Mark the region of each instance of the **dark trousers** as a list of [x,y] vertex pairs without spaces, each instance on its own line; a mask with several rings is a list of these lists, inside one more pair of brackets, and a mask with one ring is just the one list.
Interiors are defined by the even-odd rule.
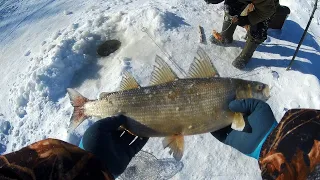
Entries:
[[[267,38],[267,33],[268,27],[270,20],[270,18],[267,19],[255,25],[251,25],[249,34],[257,43],[261,43],[265,41]],[[231,16],[240,16],[240,15],[242,12],[250,2],[249,2],[245,4],[238,1],[232,0],[225,0],[225,12]]]

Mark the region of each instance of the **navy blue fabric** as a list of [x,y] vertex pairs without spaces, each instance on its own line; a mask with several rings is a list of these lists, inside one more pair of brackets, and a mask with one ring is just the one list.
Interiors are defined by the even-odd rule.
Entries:
[[232,101],[229,105],[230,110],[234,112],[239,112],[243,113],[246,125],[243,131],[232,130],[230,126],[218,131],[210,133],[220,141],[228,145],[229,145],[243,153],[252,157],[251,155],[257,148],[261,142],[265,140],[267,134],[271,132],[275,124],[277,124],[274,116],[271,109],[268,104],[260,100],[252,99],[247,99],[243,100],[238,100]]
[[245,155],[249,155],[247,156],[252,157],[258,160],[260,157],[261,150],[263,145],[265,142],[267,138],[270,134],[275,128],[278,124],[276,120],[268,132],[256,148],[252,153],[248,154]]
[[138,138],[133,144],[129,145],[135,137],[131,134],[127,133],[121,136],[123,132],[118,130],[121,125],[125,124],[126,120],[125,116],[120,115],[116,117],[110,117],[100,120],[96,122],[86,130],[82,140],[82,148],[92,153],[102,161],[111,174],[117,176],[123,173],[130,161],[134,156],[135,154],[139,152],[146,143],[149,138]]

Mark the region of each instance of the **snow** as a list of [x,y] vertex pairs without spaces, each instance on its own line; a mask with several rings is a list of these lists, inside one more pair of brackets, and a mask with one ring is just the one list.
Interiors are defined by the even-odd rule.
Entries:
[[[124,70],[130,71],[142,86],[148,85],[156,54],[164,58],[181,78],[188,69],[199,45],[208,53],[222,77],[233,77],[264,82],[271,86],[271,97],[268,101],[278,121],[289,108],[313,108],[320,109],[320,60],[320,30],[320,13],[317,11],[306,37],[290,72],[285,70],[293,55],[313,8],[313,0],[301,0],[295,1],[283,0],[279,2],[290,7],[291,12],[282,30],[269,30],[268,39],[257,50],[252,61],[248,64],[248,72],[240,71],[232,67],[231,62],[239,54],[244,43],[245,29],[237,28],[234,38],[235,42],[227,47],[220,47],[210,44],[199,44],[198,25],[204,26],[206,40],[213,29],[220,30],[222,25],[223,5],[208,5],[203,1],[185,1],[181,0],[165,1],[131,0],[58,1],[50,0],[37,1],[33,0],[9,0],[0,2],[0,51],[1,55],[0,88],[0,153],[9,153],[34,142],[48,137],[61,139],[77,145],[85,129],[92,124],[93,119],[86,121],[71,135],[66,131],[73,108],[66,93],[66,88],[74,88],[90,99],[96,99],[100,92],[109,92],[117,90]],[[173,163],[167,149],[162,151],[161,138],[151,138],[144,148],[145,152],[153,154],[158,160],[152,160],[148,155],[140,156],[149,158],[153,165],[140,166],[151,175],[155,168],[161,167],[161,178],[184,179],[260,179],[260,170],[256,161],[219,142],[209,134],[185,137],[185,151],[181,163]],[[107,39],[116,39],[122,42],[121,48],[107,57],[99,57],[96,53],[96,47]],[[166,169],[169,163],[172,168]],[[159,177],[156,173],[152,178]],[[126,179],[125,173],[121,178]]]

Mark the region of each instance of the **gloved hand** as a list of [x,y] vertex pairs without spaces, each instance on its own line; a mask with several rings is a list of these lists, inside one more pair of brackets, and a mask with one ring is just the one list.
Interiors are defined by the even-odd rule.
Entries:
[[138,138],[133,144],[129,145],[135,137],[127,132],[121,136],[121,134],[124,132],[117,129],[124,124],[127,118],[122,115],[114,117],[110,117],[100,120],[96,122],[86,130],[82,140],[83,148],[88,151],[94,154],[106,167],[114,176],[117,176],[124,172],[124,171],[131,160],[143,147],[147,142],[148,138]]
[[243,26],[250,25],[250,22],[248,16],[240,16],[236,18],[235,23],[236,24],[240,26]]
[[231,129],[231,125],[223,129],[210,133],[220,141],[226,144],[231,146],[236,149],[245,154],[255,158],[260,155],[254,154],[256,155],[250,155],[256,150],[258,146],[272,130],[277,123],[274,116],[272,111],[268,104],[260,100],[254,99],[246,99],[242,100],[235,100],[229,103],[229,109],[234,112],[239,112],[243,113],[246,124],[244,131],[236,131]]

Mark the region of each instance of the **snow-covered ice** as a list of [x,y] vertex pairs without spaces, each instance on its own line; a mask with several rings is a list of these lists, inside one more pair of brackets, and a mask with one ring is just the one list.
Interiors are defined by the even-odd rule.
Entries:
[[[238,27],[234,37],[235,41],[230,47],[220,47],[210,44],[199,44],[198,25],[204,27],[205,37],[209,37],[212,29],[221,30],[223,15],[223,5],[208,5],[203,1],[188,1],[184,0],[162,1],[134,0],[101,0],[85,1],[45,0],[41,1],[31,0],[9,0],[0,2],[0,103],[0,153],[8,153],[39,140],[50,137],[61,139],[77,145],[86,128],[91,125],[94,119],[86,120],[72,135],[67,132],[68,122],[73,109],[66,93],[66,88],[75,88],[85,96],[92,99],[97,98],[100,92],[109,92],[117,90],[124,70],[131,72],[142,86],[148,85],[156,54],[164,58],[180,77],[187,71],[199,45],[208,53],[221,76],[234,77],[264,82],[271,86],[271,97],[268,101],[278,121],[289,108],[313,108],[320,109],[320,45],[320,13],[317,11],[306,37],[290,72],[285,70],[292,57],[306,25],[313,7],[313,0],[280,0],[281,5],[290,6],[291,12],[282,30],[269,30],[268,39],[257,50],[248,66],[248,72],[238,70],[232,67],[231,62],[239,54],[244,43],[245,30]],[[256,161],[239,153],[235,150],[220,143],[209,134],[186,137],[184,156],[180,164],[174,164],[172,169],[161,169],[162,177],[176,179],[260,179],[260,171]],[[152,154],[159,160],[150,160],[150,172],[162,164],[172,164],[168,150],[162,150],[161,138],[151,138],[143,150]],[[96,53],[96,47],[107,39],[116,39],[122,42],[121,48],[109,56],[101,58]]]

